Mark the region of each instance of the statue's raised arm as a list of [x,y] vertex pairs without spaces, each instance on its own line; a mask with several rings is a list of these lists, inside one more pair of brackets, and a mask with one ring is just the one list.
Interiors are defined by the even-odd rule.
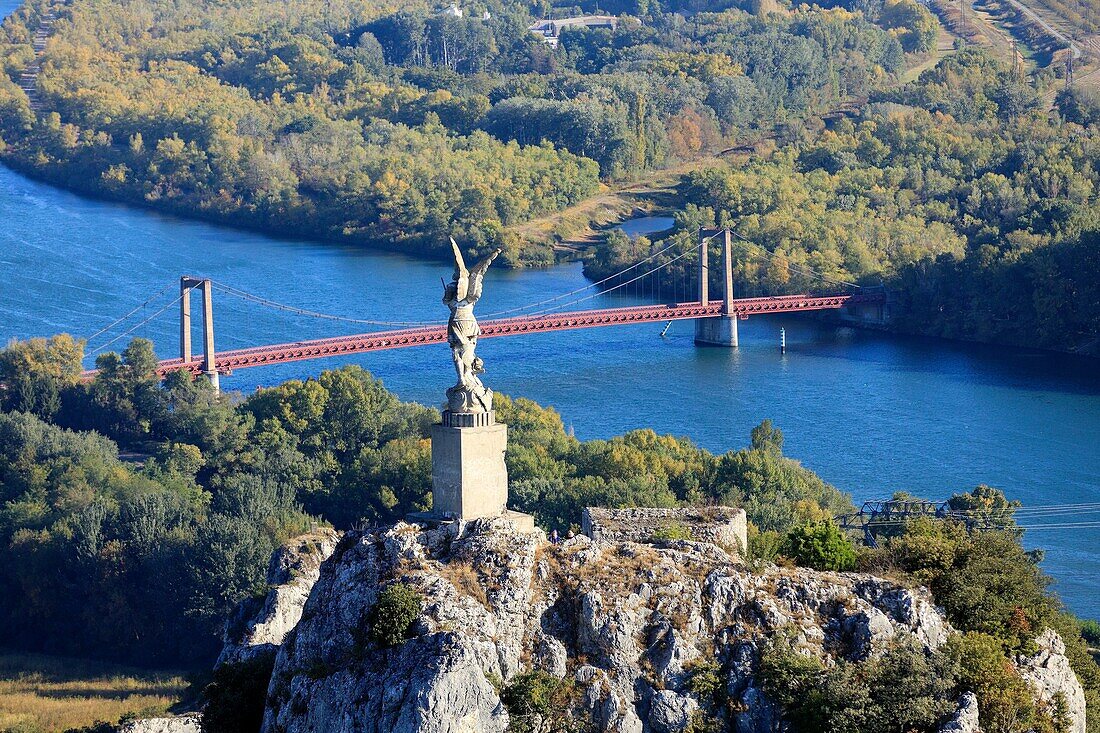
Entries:
[[481,296],[483,289],[483,285],[484,277],[489,266],[501,252],[500,248],[496,250],[476,264],[469,273],[469,281],[466,299],[471,305],[477,301]]

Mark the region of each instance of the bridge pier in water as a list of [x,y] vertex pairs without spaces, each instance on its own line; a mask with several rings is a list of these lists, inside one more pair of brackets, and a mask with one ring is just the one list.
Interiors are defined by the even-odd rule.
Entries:
[[716,317],[695,319],[695,344],[700,345],[719,346],[731,348],[738,348],[738,318],[734,309],[734,293],[732,271],[732,251],[731,232],[727,229],[700,229],[699,288],[700,302],[705,305],[709,303],[709,241],[719,235],[723,236],[723,289],[721,314]]
[[182,275],[180,283],[180,357],[185,365],[193,362],[191,323],[191,291],[197,288],[202,292],[203,366],[202,373],[209,379],[216,392],[220,387],[220,380],[215,361],[212,296],[212,284],[210,279],[200,279]]

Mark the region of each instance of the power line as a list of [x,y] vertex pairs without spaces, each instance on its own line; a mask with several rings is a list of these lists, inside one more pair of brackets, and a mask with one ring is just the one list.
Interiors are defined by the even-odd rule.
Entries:
[[[944,519],[962,522],[985,524],[1003,529],[1029,529],[1037,527],[1072,526],[1090,526],[1094,524],[1100,527],[1100,519],[1092,519],[1100,510],[1096,509],[1088,509],[1025,515],[1019,518],[1023,523],[1017,523],[1015,515],[1010,513],[981,515],[962,515],[954,513],[939,513],[915,514],[909,517],[898,519],[878,519],[871,517],[858,526],[869,529],[902,527],[921,519]],[[1065,515],[1072,515],[1068,518],[1083,517],[1079,522],[1056,521]],[[1056,518],[1055,522],[1042,522],[1048,518]],[[1034,525],[1027,522],[1040,522]]]
[[1018,528],[1030,531],[1042,529],[1073,529],[1100,528],[1100,521],[1092,522],[1064,523],[1057,523],[1021,526]]
[[[1029,504],[1016,507],[1002,507],[1005,508],[1012,508],[1016,511],[1029,511],[1037,509],[1044,509],[1080,507],[1100,507],[1100,502],[1086,502],[1084,503]],[[934,504],[946,505],[946,502],[935,502],[917,499],[913,498],[908,500],[901,500],[913,503]],[[884,504],[896,501],[892,499],[879,499],[875,500],[868,500],[865,504]],[[999,509],[1001,508],[993,508],[991,509],[977,509],[949,510],[957,512],[981,512]]]

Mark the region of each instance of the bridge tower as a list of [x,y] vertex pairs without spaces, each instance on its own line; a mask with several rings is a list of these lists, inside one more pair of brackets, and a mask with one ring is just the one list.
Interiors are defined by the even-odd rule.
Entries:
[[202,372],[210,381],[216,391],[220,388],[219,375],[216,368],[213,325],[212,284],[210,279],[200,279],[185,275],[180,278],[180,357],[184,364],[191,364],[193,360],[192,350],[191,291],[198,288],[202,294],[203,364]]
[[733,307],[734,292],[732,270],[732,248],[731,233],[729,229],[703,229],[699,230],[700,241],[699,282],[700,302],[705,305],[709,303],[709,259],[708,252],[710,240],[722,235],[723,239],[722,263],[723,267],[723,289],[721,314],[715,317],[695,319],[695,344],[738,348],[738,322]]

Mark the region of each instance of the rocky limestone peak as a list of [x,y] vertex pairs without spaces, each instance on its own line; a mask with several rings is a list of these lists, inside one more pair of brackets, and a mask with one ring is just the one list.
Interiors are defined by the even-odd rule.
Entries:
[[274,552],[269,564],[266,580],[270,590],[263,599],[248,599],[239,604],[227,623],[223,638],[224,644],[216,666],[228,663],[240,663],[266,655],[272,658],[285,638],[298,624],[307,598],[319,576],[321,564],[332,554],[340,537],[338,532],[330,528],[321,528],[289,540]]
[[1065,644],[1057,632],[1048,628],[1035,639],[1037,650],[1032,654],[1021,654],[1017,656],[1016,665],[1021,676],[1032,688],[1037,698],[1042,702],[1053,703],[1059,695],[1065,703],[1069,721],[1068,733],[1086,733],[1086,703],[1084,691],[1065,654]]
[[[509,721],[498,687],[523,672],[538,668],[565,680],[577,691],[572,697],[575,715],[593,721],[599,730],[625,733],[686,731],[699,704],[688,687],[693,666],[710,661],[723,663],[724,686],[741,711],[731,723],[745,733],[774,729],[776,713],[753,682],[759,640],[778,631],[790,634],[797,649],[831,664],[835,659],[866,659],[897,637],[909,637],[930,650],[942,644],[951,630],[926,592],[868,575],[770,567],[755,571],[737,563],[717,545],[679,540],[662,544],[596,543],[583,536],[551,546],[542,532],[520,532],[505,519],[483,519],[431,528],[408,524],[346,534],[321,569],[295,630],[280,647],[269,687],[264,729],[268,733],[345,730],[394,733],[505,732]],[[397,647],[379,648],[371,636],[370,613],[383,589],[398,581],[414,587],[424,602],[411,639]]]

